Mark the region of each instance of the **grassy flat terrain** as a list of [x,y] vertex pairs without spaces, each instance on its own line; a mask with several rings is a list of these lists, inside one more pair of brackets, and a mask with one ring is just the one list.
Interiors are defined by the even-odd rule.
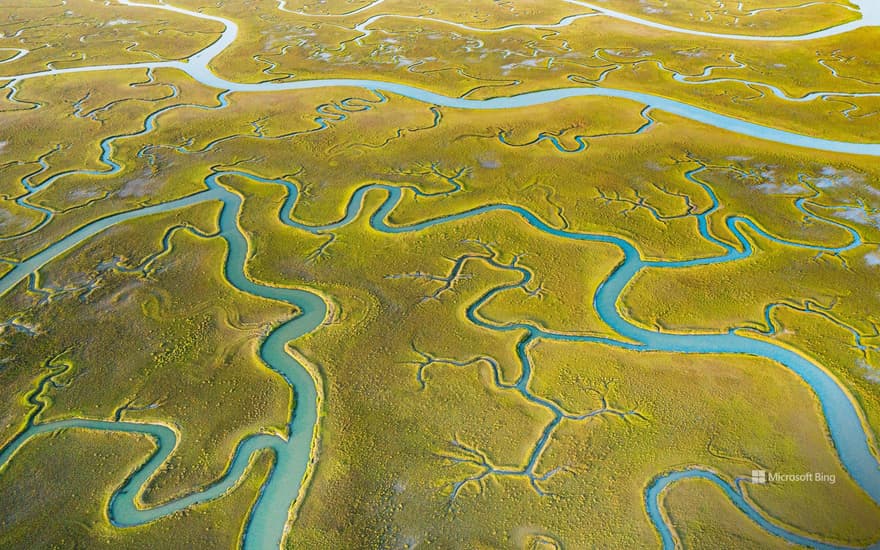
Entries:
[[[692,120],[707,118],[683,107],[677,115],[635,100],[597,95],[530,103],[529,93],[572,87],[650,94],[767,127],[830,140],[877,144],[880,70],[874,26],[798,43],[701,36],[650,26],[654,22],[688,31],[770,37],[804,34],[856,21],[858,14],[848,2],[600,2],[596,5],[648,20],[632,21],[577,2],[527,0],[414,3],[401,0],[304,2],[172,0],[140,6],[74,0],[0,7],[0,129],[0,202],[0,502],[0,547],[122,547],[367,548],[643,548],[671,540],[687,548],[774,548],[802,536],[824,544],[863,547],[880,541],[880,510],[872,472],[880,429],[880,169],[871,146],[860,155],[829,152],[839,142],[800,147],[769,129],[761,139]],[[117,527],[117,499],[130,499],[136,508],[175,510],[134,527]],[[700,471],[718,478],[675,481],[658,496],[659,519],[652,511],[651,488],[670,473]],[[835,482],[751,481],[752,471],[833,476]],[[767,350],[785,350],[815,368],[802,377]],[[281,89],[303,79],[369,79],[370,83],[324,81],[312,88]],[[420,97],[397,83],[483,104]],[[133,487],[125,486],[163,452],[169,457]],[[169,431],[172,442],[146,436],[131,425]],[[184,504],[228,481],[211,501]],[[780,537],[761,527],[756,517],[783,531]]]
[[[484,98],[550,88],[597,84],[648,92],[681,100],[722,113],[805,134],[856,141],[876,141],[880,135],[871,121],[877,109],[876,84],[880,79],[880,62],[872,45],[875,31],[867,28],[806,42],[755,42],[718,38],[698,48],[692,35],[655,29],[613,17],[595,15],[591,9],[564,1],[542,6],[538,17],[533,3],[480,1],[445,5],[430,9],[392,0],[361,5],[329,6],[280,10],[263,1],[272,16],[256,21],[244,5],[215,8],[210,12],[233,20],[243,28],[239,40],[211,63],[217,73],[239,81],[254,82],[333,78],[370,78],[380,73],[392,81],[424,87],[453,96]],[[739,33],[730,27],[731,17],[722,15],[693,25],[673,19],[670,24],[699,30],[738,34],[795,35],[855,20],[858,14],[841,3],[811,5],[795,9],[765,10],[740,19]],[[698,22],[705,5],[690,8],[679,3],[662,11]],[[814,92],[818,95],[807,102],[803,96]],[[602,4],[628,13],[629,8]],[[764,21],[750,28],[745,21]],[[758,6],[743,6],[744,13]]]
[[690,548],[700,548],[721,547],[734,548],[749,547],[773,549],[792,549],[791,545],[762,531],[729,503],[723,492],[714,485],[704,480],[688,480],[679,483],[666,497],[664,501],[671,517],[679,528],[679,539],[684,546]]
[[[290,393],[281,380],[266,370],[256,354],[257,340],[270,326],[294,313],[260,300],[244,300],[225,282],[220,265],[225,251],[221,240],[203,237],[213,232],[217,208],[209,204],[185,213],[163,215],[156,219],[123,225],[76,251],[18,288],[4,300],[3,316],[32,331],[12,330],[4,350],[7,361],[28,357],[3,370],[3,441],[8,441],[28,420],[42,422],[71,417],[157,421],[173,425],[181,434],[179,446],[171,460],[150,485],[143,498],[148,503],[160,502],[212,480],[221,474],[241,437],[259,430],[281,430],[290,406]],[[60,364],[71,364],[70,370],[56,376],[59,387],[47,387],[41,405],[35,406],[31,391]],[[138,327],[137,337],[127,337],[129,327]]]
[[4,546],[63,547],[73,546],[87,542],[90,548],[144,547],[166,547],[209,544],[218,547],[234,547],[244,526],[241,513],[252,505],[268,467],[269,460],[264,456],[257,459],[246,481],[218,504],[199,506],[143,527],[121,530],[111,525],[106,514],[106,487],[115,483],[140,464],[143,457],[153,450],[150,440],[142,436],[96,433],[83,430],[71,430],[52,437],[42,436],[28,444],[18,455],[14,464],[0,479],[0,493],[5,510],[0,541]]
[[596,5],[660,23],[707,32],[769,36],[804,34],[858,19],[858,13],[850,2],[803,3],[797,0],[785,0],[774,3],[771,8],[762,2],[746,1],[726,5],[706,0],[686,0],[672,4],[656,0],[642,2],[636,7],[622,0],[608,0]]
[[[143,144],[136,139],[141,135],[149,140],[148,118],[162,125],[162,119],[178,110],[210,108],[218,105],[217,92],[181,77],[180,72],[161,69],[151,73],[141,70],[118,71],[98,82],[84,81],[77,75],[60,75],[46,79],[23,81],[20,86],[21,97],[31,97],[42,106],[35,110],[16,110],[2,115],[20,131],[4,138],[3,153],[8,162],[1,163],[3,210],[0,256],[23,259],[45,247],[47,243],[94,219],[147,204],[155,204],[190,194],[203,188],[202,181],[192,176],[172,175],[169,168],[139,154]],[[82,140],[84,134],[93,139]]]
[[[48,67],[63,68],[183,59],[205,47],[218,37],[222,29],[219,24],[165,11],[159,18],[150,8],[123,5],[114,1],[101,6],[90,0],[67,0],[63,3],[37,0],[0,6],[0,76],[40,71]],[[26,49],[27,54],[9,63],[1,63],[7,56],[7,49]]]

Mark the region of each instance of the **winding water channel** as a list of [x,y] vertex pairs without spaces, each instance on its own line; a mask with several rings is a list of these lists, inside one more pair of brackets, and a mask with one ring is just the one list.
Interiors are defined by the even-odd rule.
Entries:
[[[0,468],[35,435],[74,427],[107,431],[145,434],[157,441],[157,451],[112,494],[109,515],[113,524],[122,527],[142,524],[223,495],[239,482],[254,454],[267,449],[275,455],[275,464],[247,521],[243,544],[246,549],[278,548],[282,541],[292,505],[303,491],[317,433],[318,389],[309,371],[286,351],[286,343],[318,328],[327,316],[327,306],[318,293],[256,284],[245,275],[249,246],[237,223],[243,199],[222,185],[223,178],[236,177],[287,188],[288,197],[278,214],[280,220],[296,230],[320,233],[341,227],[365,215],[374,229],[388,233],[416,232],[501,210],[519,217],[537,230],[560,239],[608,243],[620,249],[625,259],[599,286],[592,302],[601,319],[631,343],[596,337],[555,334],[524,324],[494,325],[479,317],[478,308],[501,290],[492,288],[468,308],[468,320],[492,330],[526,330],[527,336],[517,345],[523,373],[514,388],[527,388],[531,369],[524,351],[530,343],[540,339],[593,342],[641,350],[658,350],[689,354],[740,354],[767,358],[790,370],[808,384],[820,402],[834,447],[844,468],[874,501],[880,503],[880,471],[874,438],[852,396],[826,369],[792,350],[739,333],[672,334],[642,329],[622,316],[617,304],[624,289],[644,268],[675,269],[745,259],[754,253],[745,231],[791,246],[836,253],[862,244],[857,232],[850,230],[852,241],[843,247],[825,247],[789,242],[776,238],[745,218],[730,217],[726,224],[738,241],[736,246],[720,242],[709,233],[707,218],[716,207],[696,216],[700,235],[724,248],[722,255],[681,261],[644,261],[631,241],[611,235],[575,232],[552,227],[528,210],[514,205],[496,204],[404,226],[391,225],[387,219],[403,198],[402,188],[381,184],[367,184],[350,197],[344,217],[321,227],[296,222],[293,213],[298,197],[298,189],[287,181],[266,179],[241,171],[218,171],[205,178],[206,190],[178,200],[112,215],[84,226],[16,265],[0,279],[1,296],[51,261],[118,223],[211,201],[222,202],[219,236],[229,245],[223,272],[231,284],[243,292],[294,305],[301,312],[268,335],[260,347],[260,358],[292,387],[296,398],[284,436],[257,433],[240,442],[225,474],[208,487],[151,509],[137,506],[136,497],[176,446],[178,434],[166,425],[124,421],[78,419],[32,424],[0,452]],[[208,70],[210,61],[234,42],[238,29],[232,21],[167,5],[151,5],[119,0],[126,5],[172,11],[222,23],[226,29],[217,41],[184,62],[165,62],[59,69],[1,78],[14,81],[50,75],[131,68],[175,68],[186,72],[203,84],[223,90],[242,92],[264,92],[310,88],[359,87],[402,95],[434,105],[466,109],[513,109],[574,97],[597,96],[625,98],[696,121],[755,138],[826,151],[880,156],[880,144],[852,143],[820,139],[771,128],[725,116],[670,99],[630,91],[607,88],[565,88],[483,100],[453,98],[411,86],[377,80],[335,79],[278,83],[243,84],[226,81]],[[661,511],[661,495],[669,485],[686,478],[703,478],[719,486],[735,505],[766,531],[797,544],[819,548],[831,546],[790,531],[764,516],[743,497],[743,478],[732,484],[708,469],[694,468],[659,474],[645,490],[645,508],[665,548],[675,546],[674,530]],[[862,1],[863,20],[795,38],[808,40],[880,22],[880,5]],[[528,464],[533,468],[543,446],[565,413],[556,409]],[[365,197],[372,192],[386,197],[374,212],[364,212]],[[112,172],[119,168],[102,144],[102,158]],[[641,24],[646,22],[596,7],[597,11]],[[649,25],[674,32],[688,32],[663,25]],[[149,132],[156,113],[143,126]],[[508,473],[530,475],[527,471]]]

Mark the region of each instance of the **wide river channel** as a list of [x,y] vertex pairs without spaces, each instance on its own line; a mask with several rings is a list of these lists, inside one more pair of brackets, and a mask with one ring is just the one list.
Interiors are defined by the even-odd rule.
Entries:
[[[678,269],[706,264],[740,260],[754,253],[743,231],[745,227],[773,238],[745,219],[731,218],[727,224],[739,241],[739,246],[724,245],[725,254],[679,262],[646,262],[632,243],[616,236],[573,232],[554,228],[529,211],[514,205],[497,204],[408,226],[389,225],[388,216],[404,197],[400,188],[378,184],[364,186],[351,197],[345,217],[321,228],[295,222],[291,216],[298,190],[286,181],[268,180],[243,172],[215,172],[205,179],[206,190],[182,199],[117,214],[89,223],[12,268],[0,281],[0,295],[5,294],[35,271],[90,238],[119,223],[210,201],[221,201],[220,236],[229,244],[224,269],[228,281],[242,292],[288,303],[302,312],[273,331],[260,346],[261,359],[290,385],[296,397],[285,437],[257,433],[240,442],[224,476],[205,489],[152,508],[138,507],[135,498],[175,447],[178,435],[169,426],[128,421],[78,419],[32,424],[0,452],[0,467],[12,458],[16,451],[35,435],[72,427],[98,430],[147,434],[155,440],[159,449],[114,492],[108,514],[113,524],[122,527],[146,523],[197,503],[221,497],[239,482],[255,452],[271,449],[277,460],[248,519],[243,542],[244,549],[279,548],[288,525],[291,507],[302,494],[317,434],[319,392],[310,372],[285,350],[286,343],[318,328],[325,319],[328,307],[320,296],[309,291],[259,285],[244,275],[249,246],[236,221],[243,199],[217,182],[227,176],[287,187],[288,198],[278,214],[280,219],[294,228],[314,232],[340,227],[367,214],[374,229],[391,233],[418,231],[495,211],[505,211],[521,217],[535,229],[560,239],[609,243],[621,249],[626,259],[604,280],[592,300],[600,317],[620,335],[637,343],[626,347],[691,354],[741,354],[766,358],[790,370],[808,384],[820,402],[834,447],[844,468],[874,501],[880,503],[880,472],[874,438],[852,396],[826,369],[792,350],[737,333],[675,334],[646,330],[623,318],[616,304],[627,285],[643,268]],[[244,84],[226,81],[208,70],[208,63],[236,40],[237,26],[229,20],[166,5],[152,5],[120,0],[125,5],[173,11],[223,24],[225,29],[217,41],[184,61],[98,66],[51,70],[0,78],[15,81],[58,74],[138,68],[175,68],[186,72],[201,83],[222,90],[257,93],[311,88],[356,87],[401,95],[433,105],[464,109],[510,109],[527,107],[574,97],[597,96],[629,99],[653,108],[750,137],[823,151],[880,156],[880,144],[833,141],[797,134],[726,116],[667,98],[614,88],[578,87],[548,90],[483,100],[454,98],[400,83],[361,79],[332,79],[278,83]],[[644,506],[666,549],[676,545],[672,526],[668,524],[659,504],[662,491],[679,479],[699,477],[717,484],[740,510],[767,531],[793,543],[816,548],[833,547],[790,531],[765,517],[743,498],[741,479],[732,484],[708,469],[695,468],[659,474],[646,489]],[[880,22],[880,4],[862,3],[863,20],[794,39],[816,38]],[[374,213],[361,212],[367,193],[384,194],[385,200]],[[810,247],[834,252],[862,244],[857,232],[845,248]],[[606,16],[617,16],[640,24],[646,21],[598,8]],[[700,233],[708,239],[706,218],[708,212],[699,219]],[[670,32],[695,32],[659,25]],[[555,338],[552,334],[534,334],[534,338]],[[790,247],[804,245],[776,240]],[[624,345],[610,340],[602,340],[608,345]]]

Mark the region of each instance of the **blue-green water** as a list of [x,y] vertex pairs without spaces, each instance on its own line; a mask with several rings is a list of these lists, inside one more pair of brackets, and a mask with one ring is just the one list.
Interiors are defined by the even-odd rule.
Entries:
[[[245,275],[248,246],[235,221],[242,199],[217,183],[224,176],[242,177],[272,185],[284,185],[289,192],[278,218],[292,227],[313,232],[341,227],[366,214],[375,229],[390,233],[415,232],[496,211],[506,211],[519,216],[537,230],[561,239],[602,242],[617,246],[626,258],[599,288],[592,302],[601,318],[619,334],[636,343],[623,343],[608,339],[554,334],[526,325],[513,324],[500,327],[487,323],[474,313],[480,305],[491,299],[498,289],[490,290],[468,310],[468,320],[492,330],[526,329],[528,336],[519,346],[523,375],[514,386],[523,396],[550,409],[555,416],[534,448],[529,466],[533,466],[563,413],[548,402],[541,402],[527,390],[531,369],[523,351],[529,342],[539,339],[594,341],[636,349],[684,353],[741,354],[765,357],[800,375],[819,399],[834,446],[845,469],[870,497],[880,504],[880,471],[870,435],[852,398],[827,371],[793,351],[735,333],[678,335],[650,331],[634,325],[621,316],[616,306],[619,295],[644,267],[671,269],[744,259],[754,252],[743,232],[745,228],[788,246],[806,246],[779,240],[745,219],[729,218],[728,227],[738,240],[738,247],[716,241],[707,231],[706,213],[698,218],[701,235],[723,246],[723,255],[678,262],[645,262],[631,242],[609,235],[578,233],[554,228],[519,206],[496,204],[407,226],[390,225],[387,218],[402,198],[402,189],[383,185],[364,186],[353,194],[342,219],[322,227],[306,226],[290,216],[297,199],[297,189],[286,182],[268,180],[240,172],[218,172],[205,179],[207,190],[179,200],[110,216],[81,228],[19,264],[0,279],[1,295],[55,258],[117,223],[209,201],[222,201],[219,236],[229,244],[224,270],[228,281],[243,292],[295,305],[301,313],[274,330],[262,343],[259,356],[289,384],[294,391],[295,405],[290,415],[286,437],[258,433],[241,441],[225,474],[207,488],[151,509],[138,508],[134,497],[173,450],[177,435],[167,426],[132,422],[80,419],[32,425],[0,452],[0,468],[34,435],[69,428],[142,433],[154,438],[159,450],[114,493],[110,503],[110,518],[116,526],[139,525],[200,502],[220,497],[237,484],[255,452],[268,449],[276,456],[273,469],[248,520],[243,543],[244,548],[277,548],[281,543],[291,506],[301,493],[316,432],[318,398],[315,383],[308,371],[284,350],[287,342],[318,328],[326,315],[326,305],[318,295],[307,291],[257,285]],[[253,93],[314,88],[357,87],[401,95],[430,104],[461,109],[500,110],[529,107],[569,98],[592,96],[622,98],[749,137],[824,151],[880,156],[880,144],[853,143],[823,139],[792,133],[729,117],[663,97],[613,88],[581,87],[546,90],[484,100],[453,98],[415,87],[380,80],[360,79],[330,79],[277,83],[243,84],[226,81],[208,70],[208,63],[235,40],[238,28],[227,20],[164,5],[151,5],[155,9],[170,10],[223,23],[226,29],[219,40],[186,61],[62,69],[13,77],[18,80],[56,74],[138,67],[181,69],[206,85],[222,90]],[[736,506],[767,531],[798,545],[821,547],[825,545],[786,530],[768,521],[742,497],[739,479],[735,487],[712,472],[696,468],[659,475],[647,489],[645,499],[646,510],[665,547],[673,546],[672,527],[665,523],[659,507],[660,494],[671,482],[697,476],[717,484]],[[362,213],[366,194],[383,193],[386,199],[374,213]],[[120,168],[111,157],[112,138],[102,143],[102,158],[109,174]],[[851,230],[852,242],[843,248],[810,247],[834,253],[862,243],[859,235]],[[143,132],[151,131],[158,112],[145,121]],[[505,472],[529,476],[534,474],[527,468],[521,472]],[[219,95],[221,106],[225,101],[225,92]]]
[[[292,227],[316,232],[344,226],[361,216],[365,196],[373,191],[387,196],[378,209],[369,215],[371,226],[380,231],[391,233],[413,232],[497,211],[508,211],[521,217],[535,229],[562,239],[601,242],[618,246],[626,258],[601,285],[593,302],[602,319],[621,335],[638,343],[626,344],[607,339],[547,333],[526,325],[511,324],[500,328],[483,322],[474,312],[498,290],[491,290],[467,310],[470,321],[493,330],[527,329],[530,340],[539,338],[603,343],[644,350],[659,350],[683,353],[730,353],[765,357],[785,366],[809,384],[822,404],[829,431],[844,467],[870,496],[880,503],[880,471],[859,413],[848,394],[825,370],[795,353],[775,345],[734,334],[667,334],[645,330],[626,321],[615,306],[625,286],[645,267],[674,269],[707,263],[738,260],[749,256],[753,250],[737,224],[730,225],[741,244],[722,255],[683,262],[644,262],[631,242],[608,235],[571,232],[552,227],[524,208],[510,205],[492,205],[407,226],[389,225],[387,218],[403,197],[401,189],[383,185],[366,185],[352,194],[344,218],[321,227],[302,225],[290,217],[296,202],[296,188],[282,180],[269,180],[241,172],[215,173],[206,179],[207,191],[177,201],[112,216],[86,226],[14,268],[0,280],[0,292],[5,292],[54,258],[113,225],[142,216],[214,200],[223,201],[219,234],[229,245],[224,272],[231,283],[243,292],[293,304],[303,313],[279,327],[268,336],[260,348],[261,358],[295,390],[295,406],[288,424],[288,439],[266,434],[252,435],[240,444],[226,474],[207,489],[154,508],[140,509],[134,503],[135,495],[172,450],[177,436],[167,427],[129,422],[114,422],[83,419],[33,425],[0,454],[0,464],[4,464],[23,443],[36,434],[69,427],[144,433],[156,439],[160,450],[115,493],[111,501],[110,516],[118,526],[139,525],[196,503],[219,497],[238,481],[255,451],[271,448],[278,460],[248,521],[244,544],[248,548],[278,547],[290,508],[299,493],[308,466],[317,417],[317,394],[312,376],[285,351],[285,343],[319,327],[327,311],[322,298],[310,292],[258,285],[244,275],[248,246],[235,221],[242,198],[217,184],[223,176],[243,177],[266,184],[286,186],[288,197],[279,212],[279,218]],[[665,542],[672,540],[653,500],[647,509]],[[649,491],[648,498],[654,498],[655,489],[686,475],[677,473],[658,479]],[[523,358],[523,373],[518,385],[526,389],[530,370]],[[767,521],[745,503],[745,511],[758,523]],[[534,462],[547,439],[549,432],[535,446]],[[803,544],[796,534],[787,539]],[[848,248],[860,243],[857,236]],[[536,402],[535,398],[524,391],[525,396]]]

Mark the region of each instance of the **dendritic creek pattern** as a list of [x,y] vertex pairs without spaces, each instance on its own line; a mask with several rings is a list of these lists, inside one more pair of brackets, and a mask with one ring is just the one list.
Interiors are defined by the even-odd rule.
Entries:
[[394,0],[163,2],[69,0],[0,5],[0,539],[1,547],[84,546],[299,548],[517,547],[521,548],[770,547],[853,548],[880,545],[880,163],[879,3],[867,1],[780,2],[515,0],[417,3]]

